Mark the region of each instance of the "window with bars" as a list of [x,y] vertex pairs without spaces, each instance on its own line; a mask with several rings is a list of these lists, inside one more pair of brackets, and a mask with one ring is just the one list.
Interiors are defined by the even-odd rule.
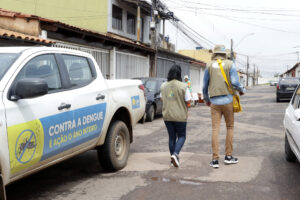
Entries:
[[127,33],[135,35],[136,33],[136,16],[128,12],[127,13]]
[[122,9],[117,6],[113,5],[112,8],[112,28],[120,30],[122,30]]

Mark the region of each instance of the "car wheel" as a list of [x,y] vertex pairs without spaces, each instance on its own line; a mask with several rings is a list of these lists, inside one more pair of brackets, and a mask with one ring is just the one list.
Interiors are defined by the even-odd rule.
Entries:
[[286,160],[290,162],[294,162],[296,159],[296,157],[293,151],[291,150],[290,145],[288,141],[287,136],[285,136],[285,156]]
[[125,167],[127,163],[129,153],[130,145],[130,138],[128,129],[125,123],[121,121],[114,121],[110,126],[109,130],[106,137],[104,145],[100,146],[98,149],[98,157],[101,165],[105,170],[112,171],[116,171],[121,169]]
[[276,102],[280,102],[280,98],[278,97],[276,97]]
[[152,104],[148,110],[146,119],[148,120],[146,121],[152,122],[154,120],[155,114],[155,110],[153,105]]

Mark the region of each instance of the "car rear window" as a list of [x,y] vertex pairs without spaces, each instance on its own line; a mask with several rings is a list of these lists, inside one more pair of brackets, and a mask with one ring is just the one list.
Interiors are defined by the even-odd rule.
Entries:
[[283,84],[299,84],[300,80],[299,82],[299,79],[281,79],[280,83]]
[[157,83],[155,80],[149,80],[147,81],[146,81],[144,85],[148,90],[148,91],[153,92],[155,92]]

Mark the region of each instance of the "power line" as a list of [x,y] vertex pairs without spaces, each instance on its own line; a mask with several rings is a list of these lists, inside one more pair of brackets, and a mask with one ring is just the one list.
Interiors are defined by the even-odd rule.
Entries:
[[[198,5],[207,6],[215,8],[218,8],[214,10],[225,10],[245,12],[251,12],[261,14],[265,14],[284,15],[286,14],[274,13],[268,13],[271,12],[299,12],[300,10],[298,9],[289,10],[287,9],[280,9],[276,8],[272,9],[252,9],[246,8],[248,9],[240,8],[236,8],[224,6],[210,4],[204,3],[196,2],[181,0],[180,3],[185,6],[190,4],[194,4]],[[177,4],[180,2],[172,0],[171,0],[167,0]],[[286,15],[289,16],[296,16],[300,17],[299,15]],[[207,9],[209,8],[205,8],[203,9]]]
[[206,15],[210,15],[222,18],[223,19],[234,21],[240,23],[254,26],[262,28],[271,30],[281,32],[293,34],[300,35],[300,33],[296,32],[286,31],[286,30],[274,28],[261,25],[253,23],[243,21],[231,18],[232,17],[228,17],[221,15],[208,13],[202,12],[200,14]]
[[[235,18],[244,19],[254,20],[265,21],[283,22],[292,22],[296,21],[299,22],[299,19],[285,19],[273,18],[269,18],[261,17],[263,18],[248,17],[227,15],[223,15],[217,14],[220,16]],[[196,8],[188,7],[190,8],[178,7],[173,7],[171,8],[176,9],[189,12],[195,11],[197,14],[199,9],[200,14],[205,12],[200,11],[202,10],[210,10],[212,9],[202,8]],[[216,15],[213,13],[207,13],[206,11],[206,13],[212,15]]]

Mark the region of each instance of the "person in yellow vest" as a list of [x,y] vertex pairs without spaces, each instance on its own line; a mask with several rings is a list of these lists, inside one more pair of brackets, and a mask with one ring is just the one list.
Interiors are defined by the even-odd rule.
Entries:
[[169,137],[169,149],[171,157],[171,162],[175,167],[179,167],[180,164],[179,159],[179,155],[182,148],[185,142],[186,138],[186,129],[188,114],[188,109],[187,105],[191,100],[191,95],[189,90],[186,84],[182,82],[181,73],[181,67],[178,65],[173,65],[168,73],[167,82],[163,83],[161,87],[161,96],[163,104],[162,111],[163,119],[167,129]]
[[211,108],[212,130],[212,147],[213,153],[212,160],[210,164],[213,168],[219,168],[219,137],[220,123],[223,115],[225,120],[227,129],[225,155],[224,164],[234,164],[238,163],[238,158],[232,157],[233,149],[233,137],[234,125],[233,98],[229,91],[224,78],[221,71],[220,64],[216,61],[220,60],[228,81],[230,85],[242,95],[245,93],[245,89],[239,82],[239,78],[234,64],[231,60],[227,60],[225,46],[221,45],[216,45],[212,57],[212,61],[207,64],[207,68],[205,71],[203,82],[203,94],[206,105]]

